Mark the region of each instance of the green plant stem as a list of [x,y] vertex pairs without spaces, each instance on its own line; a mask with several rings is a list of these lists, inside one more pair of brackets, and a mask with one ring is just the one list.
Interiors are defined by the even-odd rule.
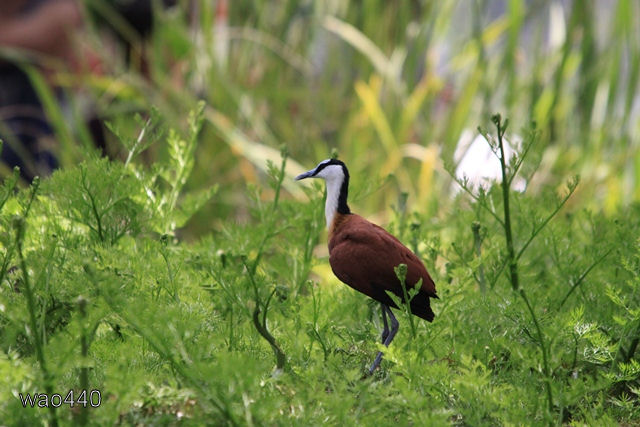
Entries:
[[136,140],[131,148],[128,152],[127,157],[124,163],[125,168],[130,163],[133,158],[137,153],[139,146],[141,146],[146,134],[147,129],[150,127],[151,121],[150,117],[145,123],[142,128]]
[[519,289],[519,293],[525,303],[533,321],[535,326],[538,338],[538,344],[541,349],[543,361],[543,367],[545,379],[545,386],[548,404],[549,414],[552,414],[553,408],[553,397],[551,385],[551,378],[548,359],[547,349],[542,331],[536,315],[525,293],[524,289]]
[[[48,369],[45,358],[43,346],[37,325],[35,300],[27,267],[23,251],[23,243],[25,231],[25,222],[39,186],[39,181],[36,177],[33,182],[31,195],[23,216],[15,219],[16,237],[16,244],[18,251],[18,255],[24,283],[24,293],[27,303],[27,309],[29,316],[29,326],[39,366],[43,376],[45,392],[51,397],[53,394],[52,375]],[[57,427],[58,423],[56,409],[53,405],[49,405],[50,420],[52,426]]]
[[455,172],[449,172],[458,185],[471,197],[485,210],[503,227],[505,226],[504,222],[490,207],[486,205],[485,201],[479,196],[474,193],[467,185],[466,183],[455,176]]
[[[410,303],[412,298],[409,297],[406,286],[407,264],[400,264],[393,269],[396,275],[400,282],[402,288],[403,294],[405,311],[407,315],[409,322],[412,336],[415,340],[416,336],[416,329],[411,309]],[[415,284],[414,289],[420,289],[422,282],[422,278]],[[402,303],[397,306],[402,307]],[[383,312],[383,316],[385,315]]]
[[492,119],[497,129],[498,139],[498,147],[500,151],[499,157],[501,168],[502,180],[501,185],[502,189],[504,212],[504,224],[505,236],[508,254],[508,261],[510,269],[510,277],[513,290],[517,291],[525,303],[536,328],[538,344],[542,352],[542,356],[545,386],[548,404],[548,410],[550,417],[553,412],[553,396],[551,384],[551,377],[549,365],[547,348],[540,324],[526,294],[525,290],[520,288],[518,276],[518,267],[517,262],[519,257],[537,234],[557,212],[559,208],[554,211],[543,223],[536,231],[517,256],[515,253],[511,225],[509,197],[509,187],[511,180],[507,176],[507,167],[505,155],[503,138],[507,125],[506,121],[503,123],[499,114],[495,114]]
[[498,135],[498,141],[500,152],[499,158],[501,166],[502,180],[501,184],[502,188],[504,213],[504,227],[510,270],[511,287],[515,290],[519,290],[519,284],[517,262],[514,249],[511,225],[509,197],[509,181],[507,177],[507,167],[505,157],[503,137],[506,127],[502,125],[500,115],[495,115],[494,122],[496,126]]
[[[3,196],[0,202],[0,210],[2,209],[9,198],[12,194],[20,177],[20,168],[16,166],[13,171],[11,178],[8,178],[5,185],[6,189],[6,193]],[[0,141],[0,151],[3,146],[1,138]]]
[[[255,281],[254,274],[249,269],[245,262],[243,261],[246,269],[248,270],[250,282],[254,291],[255,304],[256,304],[252,314],[252,320],[257,331],[270,345],[274,353],[276,360],[276,368],[281,371],[285,366],[286,360],[286,356],[278,344],[274,336],[269,331],[266,324],[266,318],[271,299],[275,292],[275,287],[264,304],[263,308],[261,309],[262,301],[259,295],[257,283]],[[262,310],[262,320],[259,319]]]
[[85,191],[88,197],[91,204],[91,208],[93,213],[96,220],[97,230],[98,236],[101,242],[105,241],[104,233],[102,227],[101,216],[98,211],[94,196],[89,189],[86,183],[86,169],[82,167],[81,172],[81,178],[82,176],[81,182],[83,190]]
[[172,289],[167,291],[171,297],[175,302],[179,302],[179,298],[177,294],[175,283],[175,274],[172,269],[169,259],[166,253],[167,249],[166,246],[163,246],[160,253],[166,265],[168,278]]
[[629,363],[633,357],[640,341],[640,321],[637,328],[636,329],[635,336],[631,342],[629,346],[629,348],[625,355],[623,359],[625,363]]
[[[276,369],[281,370],[285,367],[286,361],[286,356],[278,344],[276,339],[269,331],[266,324],[266,319],[270,302],[275,292],[275,288],[271,293],[264,304],[263,304],[254,275],[260,262],[265,246],[269,239],[275,235],[274,227],[277,209],[282,185],[285,175],[285,171],[287,160],[287,155],[286,150],[282,149],[282,161],[280,169],[278,173],[273,204],[269,214],[269,224],[265,233],[259,245],[257,255],[249,267],[243,259],[243,263],[248,273],[249,279],[254,291],[255,305],[252,315],[252,319],[255,327],[258,332],[270,345],[274,353],[276,360]],[[259,319],[262,310],[262,320]]]
[[[77,302],[80,315],[81,329],[80,343],[82,360],[82,365],[80,369],[80,376],[79,380],[80,384],[80,392],[85,391],[87,394],[89,389],[88,382],[88,368],[86,365],[88,359],[89,341],[87,335],[87,314],[86,312],[87,300],[81,296],[78,298]],[[87,425],[88,417],[88,408],[82,407],[79,412],[77,420],[79,425]]]
[[558,312],[569,298],[569,297],[578,287],[584,280],[591,270],[607,257],[613,250],[611,247],[606,253],[596,260],[585,270],[575,282],[571,288],[567,293],[558,306]]
[[573,193],[578,186],[569,183],[569,192],[556,207],[552,213],[548,215],[546,219],[532,232],[529,238],[518,252],[515,258],[518,260],[522,255],[531,243],[539,233],[555,216],[566,203]]
[[[520,259],[526,250],[540,232],[556,215],[565,204],[574,192],[577,187],[577,181],[569,184],[569,192],[560,202],[553,212],[547,216],[544,221],[534,229],[525,243],[515,256],[516,261]],[[502,264],[495,275],[491,285],[492,289],[497,280],[506,266],[506,265],[510,263],[510,259],[508,257]],[[501,221],[500,223],[504,225]]]
[[268,330],[266,326],[266,315],[268,311],[265,308],[262,318],[262,322],[259,318],[261,311],[260,307],[256,304],[252,317],[253,322],[260,335],[268,342],[272,349],[274,353],[276,360],[276,368],[279,370],[283,370],[285,366],[286,360],[286,354],[282,351],[275,338]]
[[[0,268],[0,282],[1,284],[6,275],[8,268],[9,263],[12,257],[16,247],[16,243],[15,242],[8,248],[3,260],[2,265]],[[10,283],[8,287],[11,287]]]
[[[29,324],[39,366],[43,376],[44,382],[44,387],[46,392],[49,396],[53,395],[52,376],[47,366],[44,354],[43,347],[38,330],[35,312],[36,308],[33,293],[30,283],[27,266],[23,254],[22,241],[21,243],[23,230],[18,230],[17,235],[18,242],[17,247],[24,283],[24,292],[27,302],[27,308],[29,315]],[[53,405],[49,405],[49,410],[52,426],[58,426],[56,409]],[[18,227],[24,227],[23,224]]]
[[276,184],[273,205],[269,217],[270,222],[259,246],[255,260],[253,262],[249,271],[253,274],[255,273],[261,259],[264,249],[264,247],[270,238],[275,234],[273,230],[275,221],[275,214],[278,206],[281,189],[285,174],[287,159],[287,154],[283,150],[281,167],[279,171]]
[[480,292],[484,293],[486,289],[486,282],[484,273],[484,269],[480,259],[482,252],[481,250],[482,238],[480,234],[480,223],[474,221],[472,224],[472,231],[474,239],[474,245],[477,257],[480,262],[478,268],[478,281],[480,288]]

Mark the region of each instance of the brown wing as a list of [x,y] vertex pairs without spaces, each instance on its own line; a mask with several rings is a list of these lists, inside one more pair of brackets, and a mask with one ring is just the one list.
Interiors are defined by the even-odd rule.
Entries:
[[411,288],[422,278],[420,291],[411,302],[412,313],[430,321],[434,318],[429,303],[429,297],[437,298],[434,283],[420,259],[393,236],[381,228],[356,215],[348,215],[333,232],[329,243],[330,263],[335,275],[346,284],[378,301],[391,306],[396,306],[385,291],[390,291],[402,299],[403,295],[400,283],[393,269],[400,264],[407,264],[406,286]]

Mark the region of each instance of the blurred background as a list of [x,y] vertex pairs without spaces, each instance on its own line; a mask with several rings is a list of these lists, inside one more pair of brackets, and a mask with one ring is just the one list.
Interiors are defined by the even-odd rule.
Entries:
[[[451,215],[448,204],[459,191],[450,174],[466,175],[473,179],[492,175],[493,159],[477,128],[491,129],[490,116],[497,112],[510,119],[509,140],[515,150],[534,121],[539,132],[531,154],[538,172],[517,185],[533,192],[546,185],[559,186],[578,173],[582,181],[572,203],[608,213],[640,199],[640,97],[637,90],[640,73],[640,3],[634,0],[485,0],[465,1],[309,0],[268,2],[244,0],[4,0],[0,6],[0,137],[4,140],[2,174],[19,164],[25,182],[99,153],[115,159],[126,157],[122,140],[137,140],[145,120],[157,115],[165,125],[186,131],[188,112],[204,99],[206,124],[200,135],[195,170],[188,185],[195,189],[220,184],[220,192],[187,227],[186,235],[194,235],[229,217],[243,219],[247,210],[246,185],[263,181],[268,159],[278,163],[282,145],[291,153],[288,171],[292,176],[337,152],[350,168],[354,187],[352,204],[356,210],[383,222],[390,207],[406,202],[412,209],[435,216]],[[168,153],[160,139],[142,155],[149,165]],[[288,179],[285,186],[291,197],[306,198],[296,183]]]

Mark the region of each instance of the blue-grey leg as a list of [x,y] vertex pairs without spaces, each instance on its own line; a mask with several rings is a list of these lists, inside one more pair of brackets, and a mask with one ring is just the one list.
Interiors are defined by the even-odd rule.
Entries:
[[[386,338],[383,343],[387,348],[391,342],[394,338],[399,328],[399,323],[395,317],[391,310],[388,306],[383,304],[382,306],[383,316],[383,320],[385,316],[385,312],[388,315],[391,322],[391,327]],[[382,359],[383,353],[379,351],[372,365],[369,370],[369,373],[372,374],[379,365]],[[386,324],[386,318],[385,321]],[[384,330],[383,333],[384,336]]]
[[382,332],[381,338],[381,342],[384,343],[387,338],[389,334],[389,330],[386,311],[384,307],[385,307],[385,305],[381,303],[381,308],[383,324],[384,328]]

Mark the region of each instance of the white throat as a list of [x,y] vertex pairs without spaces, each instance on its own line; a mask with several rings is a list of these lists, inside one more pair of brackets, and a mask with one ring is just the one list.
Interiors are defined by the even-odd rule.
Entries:
[[343,179],[338,179],[337,177],[333,177],[326,180],[326,186],[327,192],[325,208],[326,225],[327,229],[330,227],[337,211],[338,206],[338,202]]

